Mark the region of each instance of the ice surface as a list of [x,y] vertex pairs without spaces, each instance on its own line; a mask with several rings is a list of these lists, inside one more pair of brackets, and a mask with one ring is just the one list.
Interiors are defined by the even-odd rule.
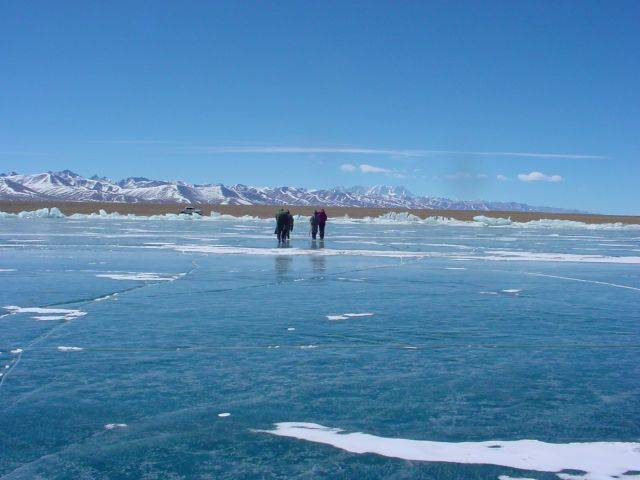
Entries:
[[527,470],[547,472],[560,472],[571,469],[585,471],[584,480],[607,480],[615,478],[634,478],[630,475],[623,476],[627,471],[640,470],[640,443],[626,442],[599,442],[556,444],[532,440],[465,442],[444,442],[388,438],[358,432],[346,433],[342,429],[326,427],[315,423],[291,422],[279,422],[274,430],[259,430],[262,432],[326,444],[354,453],[370,453],[407,460],[477,464],[488,464]]
[[[637,230],[548,224],[487,226],[482,223],[392,216],[381,219],[330,219],[325,242],[311,242],[306,225],[294,231],[289,246],[277,249],[272,220],[168,217],[146,219],[104,214],[71,218],[0,218],[0,266],[15,271],[1,274],[0,307],[0,444],[0,477],[10,479],[55,478],[303,478],[311,474],[325,478],[418,478],[495,480],[501,475],[516,478],[577,478],[583,458],[552,467],[576,466],[568,470],[524,470],[507,466],[529,458],[536,468],[548,468],[538,453],[563,451],[564,445],[605,446],[640,441],[640,365],[639,238]],[[453,455],[452,462],[406,461],[400,456],[423,452],[423,444],[403,443],[399,456],[360,455],[323,444],[250,432],[292,418],[374,434],[377,447],[387,452],[390,441],[435,441],[438,455]],[[487,453],[482,441],[494,438],[505,444],[495,463],[466,463],[451,448],[465,443],[478,455]],[[614,447],[617,465],[588,471],[591,477],[624,471],[625,460]],[[326,441],[353,440],[347,432],[330,433]],[[519,439],[538,439],[542,443],[520,444]],[[59,321],[36,321],[31,317],[50,317]],[[588,449],[587,461],[599,455]],[[81,321],[64,321],[71,314]]]

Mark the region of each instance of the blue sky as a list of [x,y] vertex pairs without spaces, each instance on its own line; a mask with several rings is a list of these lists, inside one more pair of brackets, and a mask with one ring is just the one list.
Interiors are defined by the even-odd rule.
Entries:
[[99,174],[114,178],[137,176],[205,183],[214,182],[317,187],[384,184],[406,185],[413,193],[467,199],[516,201],[610,213],[640,214],[640,28],[640,3],[635,1],[574,1],[338,2],[60,1],[2,2],[0,14],[0,171],[35,172],[68,168],[86,175]]

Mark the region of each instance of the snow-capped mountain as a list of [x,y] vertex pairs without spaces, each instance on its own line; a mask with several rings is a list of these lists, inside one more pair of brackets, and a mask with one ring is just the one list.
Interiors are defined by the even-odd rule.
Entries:
[[568,210],[546,207],[536,207],[524,204],[511,202],[461,201],[444,198],[416,196],[402,186],[386,186],[339,188],[318,190],[290,187],[253,187],[241,185],[208,184],[204,185],[190,184],[178,181],[161,181],[138,177],[132,177],[115,182],[107,178],[95,176],[86,178],[68,170],[57,172],[50,172],[35,174],[0,174],[0,200],[19,201],[99,201],[103,202],[146,203],[220,204],[229,205],[297,205],[384,208],[521,211],[567,212]]

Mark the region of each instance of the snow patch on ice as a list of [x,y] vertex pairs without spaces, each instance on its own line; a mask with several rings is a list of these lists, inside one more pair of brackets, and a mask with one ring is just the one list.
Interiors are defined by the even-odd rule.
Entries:
[[556,262],[605,263],[628,264],[640,264],[640,256],[610,256],[583,254],[497,250],[491,250],[486,253],[438,252],[428,252],[385,250],[364,250],[332,249],[274,248],[239,247],[220,245],[191,245],[182,245],[144,246],[138,248],[150,248],[171,249],[183,253],[217,254],[228,255],[296,256],[303,255],[330,256],[359,256],[402,259],[445,258],[456,261],[475,260],[498,261],[523,261]]
[[344,313],[342,314],[332,315],[328,315],[325,317],[329,320],[335,321],[340,320],[346,320],[350,318],[365,317],[369,317],[374,315],[374,313]]
[[30,317],[37,320],[71,320],[86,315],[87,312],[75,309],[50,308],[34,307],[22,307],[10,305],[3,308],[12,314],[29,313],[44,314]]
[[638,476],[624,475],[626,472],[640,470],[640,443],[626,442],[549,443],[536,440],[461,442],[445,442],[382,437],[359,432],[347,433],[342,429],[327,427],[314,423],[292,422],[276,423],[274,430],[254,430],[256,431],[284,437],[289,437],[333,446],[340,449],[358,454],[371,453],[389,457],[418,461],[492,465],[534,471],[559,473],[565,470],[578,470],[586,472],[581,478],[585,480],[608,480],[616,478],[632,479]]
[[105,429],[110,430],[124,428],[128,427],[128,425],[124,423],[109,423],[104,426]]
[[114,280],[122,280],[145,281],[173,281],[186,274],[183,273],[177,274],[166,274],[150,272],[128,272],[126,273],[118,273],[96,274],[96,277],[102,278],[106,278]]

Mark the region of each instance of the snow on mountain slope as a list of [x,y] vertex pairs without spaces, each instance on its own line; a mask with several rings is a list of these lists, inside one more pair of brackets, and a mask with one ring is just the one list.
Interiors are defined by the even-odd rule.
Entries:
[[116,182],[97,176],[86,178],[68,170],[58,172],[49,172],[34,174],[0,174],[0,200],[35,200],[94,201],[136,203],[140,202],[153,203],[217,204],[234,205],[313,205],[355,207],[423,209],[482,210],[567,212],[567,210],[532,206],[512,202],[458,201],[445,198],[415,196],[404,187],[379,185],[372,187],[360,187],[311,190],[293,187],[253,187],[240,184],[235,185],[211,184],[200,185],[181,182],[152,180],[141,177],[132,177]]

